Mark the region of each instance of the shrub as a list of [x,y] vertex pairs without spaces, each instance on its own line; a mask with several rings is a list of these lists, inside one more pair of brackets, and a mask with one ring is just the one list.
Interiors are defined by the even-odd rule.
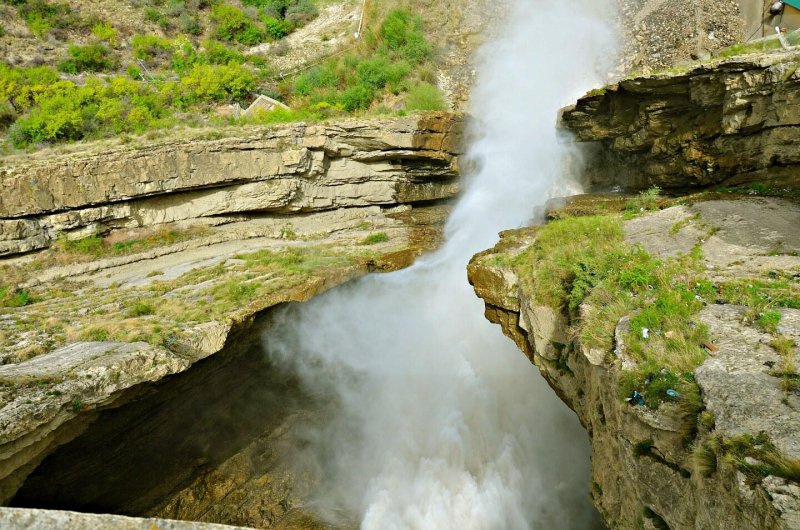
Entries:
[[138,66],[132,65],[127,67],[126,72],[129,77],[134,80],[138,80],[142,79],[142,70]]
[[55,96],[44,101],[27,115],[17,120],[9,130],[9,137],[14,147],[22,147],[33,144],[66,140],[76,140],[83,137],[83,119],[79,107],[73,99],[67,96]]
[[429,83],[421,82],[411,87],[406,100],[406,109],[410,111],[437,111],[446,110],[447,104],[439,89],[435,86]]
[[298,76],[294,83],[294,93],[299,96],[307,96],[311,94],[313,90],[320,88],[333,89],[338,83],[338,78],[334,70],[329,63],[324,66],[319,67],[314,67],[310,69]]
[[210,64],[223,65],[233,63],[242,64],[245,59],[243,54],[218,42],[211,40],[207,40],[203,42],[203,48],[206,59]]
[[143,316],[153,315],[156,311],[154,306],[150,304],[141,301],[137,301],[130,306],[126,314],[128,317],[133,318]]
[[98,23],[92,28],[92,32],[97,39],[101,41],[105,42],[113,46],[117,43],[118,32],[112,25],[105,23]]
[[296,0],[293,4],[288,7],[285,12],[285,19],[295,26],[303,26],[318,16],[319,12],[316,6],[312,0]]
[[166,61],[171,59],[174,48],[173,43],[168,39],[154,35],[137,35],[133,37],[131,44],[133,48],[134,56],[137,59],[152,63]]
[[410,73],[410,66],[406,63],[402,61],[393,63],[383,56],[379,56],[373,59],[366,59],[360,62],[356,68],[357,77],[360,83],[371,87],[376,90],[381,89],[388,85],[396,85]]
[[252,92],[255,88],[255,77],[249,69],[240,65],[231,64],[227,65],[195,65],[187,75],[181,79],[181,88],[183,92],[184,103],[204,101],[241,100]]
[[375,95],[375,90],[366,85],[355,85],[345,90],[341,97],[341,101],[344,109],[349,112],[352,112],[356,110],[363,110],[369,107],[373,100]]
[[179,18],[179,23],[180,27],[183,32],[188,34],[197,36],[202,34],[202,28],[198,19],[195,17],[187,13],[182,13]]
[[432,55],[432,47],[427,41],[422,31],[422,22],[420,18],[413,15],[409,11],[397,9],[389,13],[380,28],[380,35],[383,41],[388,48],[404,57],[411,62],[419,63]]
[[64,61],[59,65],[59,69],[64,72],[73,74],[85,71],[98,72],[110,70],[118,66],[117,61],[105,45],[97,43],[83,46],[70,45],[68,51],[70,58]]
[[34,303],[34,299],[30,292],[25,289],[16,289],[16,290],[6,287],[0,287],[0,307],[23,307]]
[[220,4],[213,7],[211,17],[212,20],[215,25],[214,36],[220,40],[231,42],[237,42],[247,45],[254,45],[264,41],[265,37],[264,32],[253,23],[241,9],[230,5]]
[[286,20],[275,18],[271,16],[264,16],[262,19],[267,35],[268,33],[273,39],[278,40],[289,34],[294,28],[292,23]]

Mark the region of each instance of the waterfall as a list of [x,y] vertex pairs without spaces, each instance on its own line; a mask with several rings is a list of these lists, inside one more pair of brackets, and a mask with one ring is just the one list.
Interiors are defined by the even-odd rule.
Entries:
[[466,281],[466,265],[472,254],[494,245],[499,231],[528,224],[548,198],[571,193],[580,152],[556,131],[557,110],[603,79],[614,57],[613,0],[516,0],[509,6],[508,17],[497,37],[480,51],[478,80],[472,94],[471,113],[473,121],[467,156],[472,171],[464,177],[466,190],[448,221],[444,246],[403,272],[370,276],[284,312],[264,338],[265,348],[276,364],[299,375],[303,387],[332,403],[328,419],[305,434],[307,444],[302,458],[315,468],[322,480],[314,508],[329,518],[338,513],[353,514],[365,529],[467,529],[590,528],[598,518],[588,500],[588,447],[586,435],[574,415],[555,396],[528,360],[483,315],[483,306]]

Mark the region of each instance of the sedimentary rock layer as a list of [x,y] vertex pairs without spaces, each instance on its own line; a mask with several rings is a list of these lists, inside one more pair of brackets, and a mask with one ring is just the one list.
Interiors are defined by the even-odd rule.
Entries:
[[605,168],[595,177],[599,183],[634,189],[655,185],[665,188],[683,188],[757,183],[764,185],[800,187],[800,180],[797,176],[800,165],[800,51],[743,56],[694,67],[684,72],[671,72],[627,79],[588,94],[562,113],[561,125],[574,132],[581,141],[602,143]]
[[0,170],[0,256],[27,252],[48,247],[61,235],[75,238],[115,228],[135,228],[244,214],[295,214],[374,205],[388,206],[452,198],[459,190],[454,178],[458,173],[457,158],[464,123],[460,115],[441,113],[401,119],[366,120],[324,125],[292,124],[278,127],[242,130],[239,136],[217,140],[175,141],[138,148],[116,148],[108,152],[49,157],[33,163],[13,163]]

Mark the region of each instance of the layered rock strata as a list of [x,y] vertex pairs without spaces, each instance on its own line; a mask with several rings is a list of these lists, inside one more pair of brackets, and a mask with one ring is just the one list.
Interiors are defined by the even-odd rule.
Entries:
[[[356,121],[324,125],[293,125],[245,130],[236,137],[163,143],[96,153],[91,145],[76,154],[48,156],[32,161],[8,160],[0,178],[0,237],[3,297],[15,292],[24,299],[0,307],[0,500],[8,504],[31,474],[52,452],[87,432],[102,413],[140,399],[143,391],[232,345],[263,311],[283,303],[304,301],[363,274],[408,266],[418,254],[437,245],[448,210],[447,200],[458,192],[458,159],[463,121],[461,116],[441,113],[412,118]],[[92,235],[96,253],[83,254],[65,243]],[[182,502],[180,507],[163,508],[173,516],[198,515],[198,508]],[[267,483],[260,491],[291,491],[291,483]],[[274,519],[287,510],[277,505],[269,512]],[[256,518],[251,523],[269,527],[270,521]],[[134,245],[151,240],[157,243],[139,248]],[[223,503],[218,521],[228,516]],[[272,451],[265,441],[257,449]]]
[[464,123],[460,116],[442,113],[404,119],[355,121],[325,125],[298,124],[241,131],[237,137],[214,140],[175,141],[138,148],[119,147],[107,152],[48,157],[31,163],[24,160],[9,161],[0,171],[0,257],[48,247],[60,237],[77,238],[114,229],[128,229],[175,223],[220,223],[245,216],[304,214],[350,208],[420,203],[453,197],[457,192],[457,156]]
[[800,187],[797,175],[800,166],[800,51],[756,55],[747,55],[664,73],[626,79],[602,89],[592,91],[562,113],[561,124],[575,133],[579,141],[599,142],[602,146],[601,170],[594,176],[595,184],[640,189],[655,185],[664,188],[682,189],[715,185],[732,186],[755,183],[776,187]]

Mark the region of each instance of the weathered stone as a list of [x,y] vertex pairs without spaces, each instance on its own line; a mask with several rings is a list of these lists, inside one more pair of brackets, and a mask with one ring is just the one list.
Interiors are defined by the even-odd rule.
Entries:
[[800,188],[800,181],[796,175],[800,166],[800,77],[796,71],[800,53],[792,52],[744,56],[692,68],[684,73],[667,73],[629,79],[583,97],[574,106],[563,110],[561,123],[576,134],[579,140],[602,142],[606,173],[594,178],[599,182],[637,189],[657,185],[667,189],[717,185],[736,185],[754,182]]
[[[610,527],[628,529],[641,528],[644,510],[654,519],[649,522],[659,528],[714,530],[720,528],[789,530],[797,527],[800,511],[800,490],[796,483],[771,475],[760,481],[722,463],[711,477],[699,472],[684,437],[686,421],[698,421],[675,404],[664,403],[656,410],[627,404],[618,393],[622,371],[636,367],[625,341],[631,316],[623,317],[616,327],[613,352],[592,351],[573,338],[575,347],[559,352],[548,343],[554,337],[575,337],[574,323],[549,308],[539,308],[526,282],[519,279],[507,256],[521,253],[533,242],[525,230],[506,232],[495,249],[481,253],[471,260],[468,273],[477,294],[485,300],[488,320],[499,324],[536,366],[561,399],[575,411],[592,438],[592,499]],[[781,358],[770,345],[772,337],[752,322],[744,322],[742,307],[711,304],[696,319],[708,326],[716,349],[695,373],[706,409],[715,417],[714,431],[701,433],[694,442],[701,445],[710,437],[765,433],[787,458],[798,458],[800,423],[798,395],[787,395],[771,370]],[[796,204],[776,199],[749,199],[734,201],[709,201],[646,214],[625,222],[626,243],[639,244],[660,257],[675,256],[700,244],[711,276],[723,281],[745,276],[767,278],[764,266],[747,266],[747,262],[770,257],[765,255],[779,241],[786,241],[785,252],[795,253],[798,221]],[[800,310],[782,309],[778,332],[800,342]],[[785,254],[786,271],[800,271],[800,257]],[[585,303],[579,310],[583,319],[594,309]]]
[[113,515],[102,515],[50,510],[11,508],[0,508],[0,526],[6,530],[50,530],[54,529],[65,530],[95,530],[101,528],[105,528],[117,530],[233,530],[244,527],[237,527],[200,522],[180,521],[161,519],[147,519],[135,518]]
[[0,256],[46,248],[62,233],[74,239],[117,228],[132,228],[242,214],[314,212],[344,208],[429,202],[453,197],[459,192],[457,163],[463,127],[462,116],[442,113],[413,118],[346,122],[335,125],[290,125],[242,131],[241,136],[219,140],[175,141],[138,148],[121,147],[108,152],[46,157],[33,163],[21,160],[0,169]]

